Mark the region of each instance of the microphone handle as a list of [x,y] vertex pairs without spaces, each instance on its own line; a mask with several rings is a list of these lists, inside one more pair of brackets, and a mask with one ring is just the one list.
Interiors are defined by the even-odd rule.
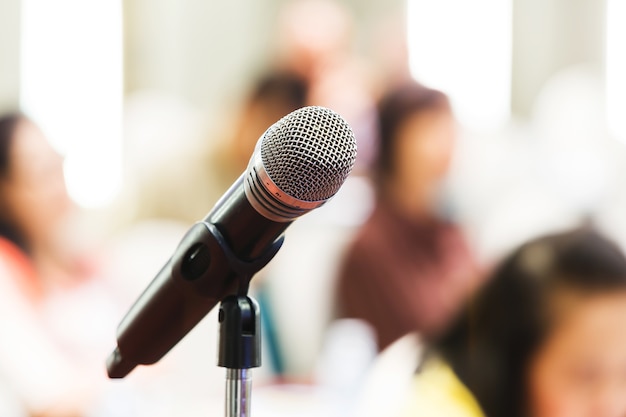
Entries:
[[210,311],[226,296],[236,293],[242,271],[248,275],[247,280],[273,257],[282,243],[281,237],[290,222],[283,223],[271,221],[257,212],[247,200],[243,184],[244,174],[236,181],[204,219],[192,227],[185,235],[172,256],[133,305],[118,327],[117,347],[106,362],[110,378],[123,378],[139,364],[151,364],[157,362],[174,346]]

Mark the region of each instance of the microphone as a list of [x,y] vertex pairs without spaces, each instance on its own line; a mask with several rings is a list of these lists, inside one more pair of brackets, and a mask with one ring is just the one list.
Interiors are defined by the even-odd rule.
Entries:
[[250,278],[271,260],[282,244],[284,230],[297,218],[323,204],[335,195],[353,168],[356,157],[356,140],[350,127],[338,113],[322,107],[311,106],[302,108],[287,115],[267,129],[258,141],[246,170],[222,197],[204,219],[193,226],[185,235],[172,256],[136,301],[118,326],[117,333],[117,346],[107,360],[107,371],[110,378],[124,378],[139,364],[152,364],[158,361],[172,348],[207,314],[227,295],[235,294],[238,289],[245,292]]

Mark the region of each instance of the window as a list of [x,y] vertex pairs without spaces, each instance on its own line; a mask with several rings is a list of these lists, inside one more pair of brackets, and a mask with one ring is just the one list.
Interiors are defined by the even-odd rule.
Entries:
[[470,128],[479,129],[495,128],[508,121],[510,114],[512,42],[512,0],[408,0],[407,6],[409,55],[411,72],[415,79],[429,86],[443,91],[449,95],[458,118],[462,124]]
[[87,207],[97,207],[110,202],[117,192],[121,183],[122,115],[123,86],[122,65],[122,5],[120,1],[100,0],[22,0],[21,105],[23,110],[40,125],[55,148],[66,157],[64,169],[69,193],[78,204]]

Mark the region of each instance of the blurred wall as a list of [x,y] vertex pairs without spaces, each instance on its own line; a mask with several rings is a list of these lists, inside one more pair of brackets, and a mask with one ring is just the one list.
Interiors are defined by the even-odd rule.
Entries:
[[380,30],[380,24],[387,16],[394,16],[405,10],[406,0],[345,0],[339,2],[345,5],[352,11],[355,18],[356,34],[356,45],[359,50],[367,55],[371,53],[372,35],[377,35],[377,30]]
[[515,115],[524,118],[528,117],[534,102],[543,85],[553,74],[566,67],[578,64],[586,64],[599,71],[603,70],[605,53],[604,49],[606,0],[513,0],[513,56],[512,85],[512,110]]
[[143,89],[155,89],[182,97],[197,105],[219,106],[223,100],[230,101],[231,95],[236,96],[247,89],[247,82],[258,69],[258,64],[266,57],[273,32],[272,24],[278,9],[278,2],[270,0],[231,0],[226,2],[201,0],[126,0],[124,4],[125,20],[125,88],[127,93]]
[[19,83],[20,79],[19,72],[20,64],[19,53],[20,31],[20,0],[2,0],[0,3],[0,26],[1,30],[0,35],[0,112],[18,107],[19,102]]

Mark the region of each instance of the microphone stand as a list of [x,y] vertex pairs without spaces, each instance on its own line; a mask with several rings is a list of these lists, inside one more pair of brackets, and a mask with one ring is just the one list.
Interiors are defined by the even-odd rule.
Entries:
[[226,368],[225,417],[250,417],[250,411],[252,380],[251,369],[261,365],[261,342],[260,313],[258,303],[250,297],[241,295],[234,295],[226,298],[222,301],[219,312],[220,331],[218,366]]
[[272,259],[281,247],[284,240],[283,236],[276,240],[271,247],[257,258],[251,261],[243,261],[235,255],[222,235],[213,224],[206,225],[215,238],[222,252],[216,255],[226,260],[239,279],[238,294],[225,297],[221,302],[218,319],[220,324],[219,329],[219,343],[218,366],[226,368],[225,417],[250,417],[250,409],[252,384],[251,369],[261,366],[261,330],[260,309],[258,303],[251,297],[247,295],[252,276]]

